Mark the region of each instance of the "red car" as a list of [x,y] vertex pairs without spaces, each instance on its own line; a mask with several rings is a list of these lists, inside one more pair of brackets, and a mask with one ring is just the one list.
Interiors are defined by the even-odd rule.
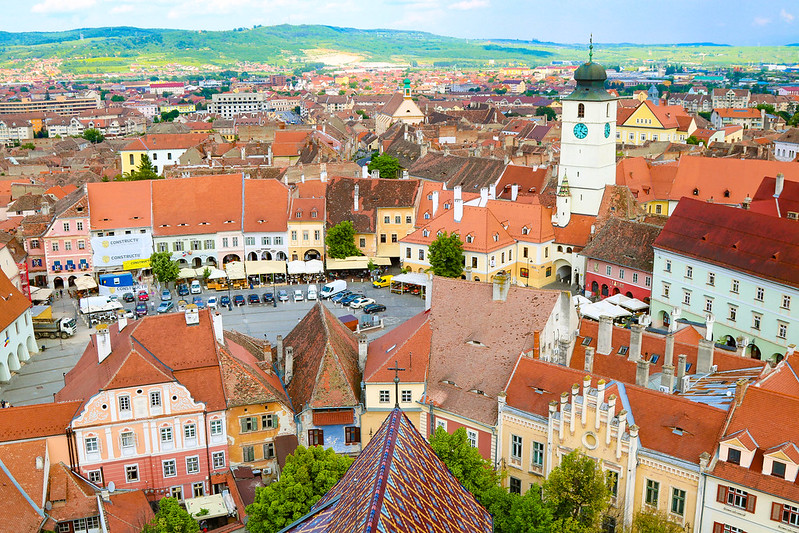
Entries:
[[149,296],[147,291],[145,290],[140,290],[138,293],[138,300],[141,301],[147,301],[149,300]]

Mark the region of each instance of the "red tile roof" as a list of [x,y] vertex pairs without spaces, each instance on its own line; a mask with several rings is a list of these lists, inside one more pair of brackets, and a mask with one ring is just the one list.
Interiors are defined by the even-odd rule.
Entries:
[[242,223],[242,174],[222,175],[152,181],[152,224],[154,236],[188,235],[235,231],[241,231]]
[[128,182],[99,182],[87,184],[91,229],[96,230],[132,228],[150,228],[152,224],[151,210],[152,208],[151,181],[130,181]]
[[187,149],[200,144],[208,138],[208,134],[187,134],[155,134],[142,136],[131,141],[120,150],[123,151],[145,151],[176,149]]
[[689,198],[682,198],[654,244],[654,248],[668,251],[794,287],[799,287],[799,242],[796,238],[797,222],[716,204],[710,204]]
[[68,521],[80,518],[86,518],[100,515],[94,489],[85,481],[77,476],[63,462],[52,466],[50,470],[49,481],[48,501],[52,502],[52,508],[48,513],[52,519],[58,522]]
[[427,376],[432,331],[430,327],[430,311],[424,311],[410,318],[400,325],[369,343],[367,360],[363,376],[364,381],[368,383],[385,383],[392,382],[394,378],[394,372],[388,369],[396,362],[405,370],[400,374],[400,378],[403,383],[417,383],[424,382]]
[[[515,241],[490,209],[482,207],[470,206],[464,206],[461,222],[456,222],[454,218],[454,209],[444,210],[441,215],[422,223],[421,228],[400,239],[401,242],[429,245],[437,238],[438,232],[458,233],[463,244],[463,249],[470,252],[487,253],[514,244]],[[473,242],[467,242],[471,235]]]
[[227,348],[220,350],[220,360],[224,389],[228,407],[261,403],[281,402],[288,406],[289,402],[288,397],[278,376],[273,372],[262,369],[257,359],[244,347],[233,340],[236,335],[231,336],[226,332],[226,342]]
[[316,426],[331,425],[351,425],[354,420],[354,413],[353,409],[335,409],[331,410],[313,410],[313,424]]
[[0,269],[0,331],[4,330],[16,320],[31,307],[31,303],[11,282],[4,272]]
[[[24,492],[41,509],[44,504],[45,470],[36,470],[35,465],[35,458],[40,457],[44,460],[46,453],[46,442],[44,440],[30,441],[0,445],[0,459]],[[39,531],[44,519],[32,507],[28,501],[3,470],[0,470],[0,505],[9,513],[13,516],[13,523],[5,523],[3,530],[9,532],[18,532]]]
[[109,495],[110,502],[102,502],[108,527],[110,533],[138,533],[143,530],[144,526],[154,518],[154,514],[143,491],[139,490],[128,492],[117,492]]
[[325,204],[326,202],[324,198],[292,198],[290,207],[289,220],[296,222],[317,222],[324,223],[326,219],[325,212]]
[[287,228],[288,213],[289,191],[287,187],[279,181],[274,179],[268,179],[245,180],[244,185],[245,190],[243,232],[284,232]]
[[37,404],[0,409],[0,442],[5,442],[32,439],[59,435],[63,435],[82,403],[78,401],[42,404]]

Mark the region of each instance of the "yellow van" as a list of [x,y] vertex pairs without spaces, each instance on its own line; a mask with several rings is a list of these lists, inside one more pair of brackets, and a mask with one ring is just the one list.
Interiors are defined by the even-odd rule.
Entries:
[[376,288],[389,287],[393,276],[394,275],[384,275],[379,278],[373,282],[373,286]]

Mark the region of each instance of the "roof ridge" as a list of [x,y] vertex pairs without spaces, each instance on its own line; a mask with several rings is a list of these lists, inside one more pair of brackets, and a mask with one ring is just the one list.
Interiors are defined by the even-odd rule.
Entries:
[[382,457],[375,481],[376,489],[373,494],[366,523],[365,533],[377,530],[379,519],[381,515],[377,512],[384,497],[387,484],[388,472],[390,472],[394,457],[394,451],[396,447],[396,438],[401,420],[402,413],[398,408],[394,408],[390,415],[391,419],[387,427],[387,436],[384,442]]

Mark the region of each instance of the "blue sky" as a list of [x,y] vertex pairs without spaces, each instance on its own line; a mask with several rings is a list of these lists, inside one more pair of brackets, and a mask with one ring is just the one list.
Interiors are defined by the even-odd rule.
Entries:
[[21,4],[7,0],[0,0],[3,12],[0,22],[0,31],[49,31],[88,27],[128,25],[132,26],[213,30],[228,29],[256,24],[323,24],[362,28],[389,28],[426,31],[443,35],[470,38],[534,39],[567,43],[585,42],[591,32],[597,42],[670,43],[706,41],[742,45],[769,45],[799,42],[799,4],[794,0],[761,0],[755,3],[736,0],[674,0],[668,1],[640,0],[636,2],[617,0],[561,0],[557,2],[534,0],[38,0]]

